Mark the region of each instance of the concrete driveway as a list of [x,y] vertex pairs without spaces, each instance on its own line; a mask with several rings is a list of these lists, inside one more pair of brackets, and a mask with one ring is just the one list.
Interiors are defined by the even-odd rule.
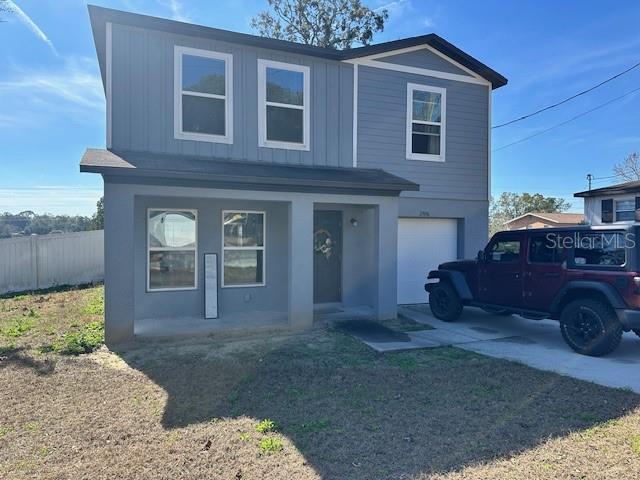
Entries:
[[431,315],[428,305],[403,306],[398,309],[400,313],[420,323],[426,324],[435,328],[423,334],[442,344],[447,344],[486,355],[519,362],[538,369],[546,370],[611,387],[629,388],[640,394],[640,338],[631,332],[624,334],[620,347],[608,356],[595,358],[577,354],[565,344],[556,321],[548,320],[537,321],[525,319],[515,315],[504,317],[489,314],[475,308],[465,308],[460,319],[452,323],[442,322]]

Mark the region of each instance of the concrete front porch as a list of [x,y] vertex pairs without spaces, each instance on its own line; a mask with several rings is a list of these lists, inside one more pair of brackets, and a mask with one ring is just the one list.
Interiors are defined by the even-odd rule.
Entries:
[[142,340],[151,339],[170,339],[207,336],[214,337],[239,336],[251,333],[265,333],[285,331],[289,329],[287,313],[277,312],[259,311],[261,312],[246,312],[233,315],[228,315],[223,318],[211,319],[189,317],[185,318],[176,317],[166,318],[142,319],[135,321],[134,332],[135,337]]
[[[286,330],[299,330],[314,327],[314,212],[328,208],[342,212],[345,257],[341,265],[341,288],[340,309],[351,315],[356,308],[363,308],[362,313],[378,319],[395,318],[397,309],[396,297],[397,197],[388,196],[279,192],[201,188],[190,186],[163,186],[108,182],[105,186],[105,222],[113,226],[106,231],[106,336],[108,344],[135,338],[165,338],[210,335],[235,335]],[[219,318],[205,320],[204,309],[205,287],[204,254],[217,253],[219,269],[224,268],[222,241],[222,212],[231,210],[266,212],[264,265],[265,285],[227,287],[219,284],[217,290]],[[197,210],[197,288],[180,291],[149,291],[147,284],[147,211],[156,208]]]

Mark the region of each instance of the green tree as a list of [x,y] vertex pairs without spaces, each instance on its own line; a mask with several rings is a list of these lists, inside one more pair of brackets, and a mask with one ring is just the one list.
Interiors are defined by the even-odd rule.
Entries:
[[550,213],[559,213],[568,210],[572,205],[562,198],[554,197],[546,197],[538,193],[533,194],[527,193],[519,194],[511,192],[503,192],[497,200],[492,198],[489,213],[489,224],[490,235],[504,229],[504,223],[509,220],[514,218],[531,212]]
[[96,205],[96,212],[92,217],[91,221],[92,225],[92,228],[96,230],[100,230],[104,229],[104,197],[101,197],[98,201]]
[[262,36],[335,49],[343,49],[350,48],[355,42],[366,46],[371,42],[375,33],[383,31],[385,21],[388,17],[388,10],[375,11],[362,4],[360,0],[268,0],[270,10],[260,12],[257,16],[251,19],[251,27]]
[[621,180],[626,181],[636,181],[640,180],[640,155],[636,152],[629,155],[621,162],[614,165],[613,170],[614,174],[620,177]]

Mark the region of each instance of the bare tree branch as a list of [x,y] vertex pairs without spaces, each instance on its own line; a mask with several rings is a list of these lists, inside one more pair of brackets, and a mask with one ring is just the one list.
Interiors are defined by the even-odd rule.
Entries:
[[629,155],[621,162],[614,165],[613,170],[614,174],[620,177],[626,181],[636,181],[640,180],[640,155],[636,152]]

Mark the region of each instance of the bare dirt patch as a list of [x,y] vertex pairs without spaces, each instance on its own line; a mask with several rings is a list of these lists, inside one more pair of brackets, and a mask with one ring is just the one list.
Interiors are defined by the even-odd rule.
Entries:
[[[67,357],[53,353],[40,354],[25,343],[0,356],[0,478],[22,479],[113,478],[142,479],[355,479],[462,478],[467,479],[578,478],[637,479],[639,470],[640,397],[628,391],[611,389],[451,348],[442,348],[380,355],[342,333],[324,330],[301,335],[252,339],[241,342],[182,344],[148,344],[132,350],[111,352],[103,349],[88,355]],[[44,340],[34,335],[29,344],[37,345]]]

